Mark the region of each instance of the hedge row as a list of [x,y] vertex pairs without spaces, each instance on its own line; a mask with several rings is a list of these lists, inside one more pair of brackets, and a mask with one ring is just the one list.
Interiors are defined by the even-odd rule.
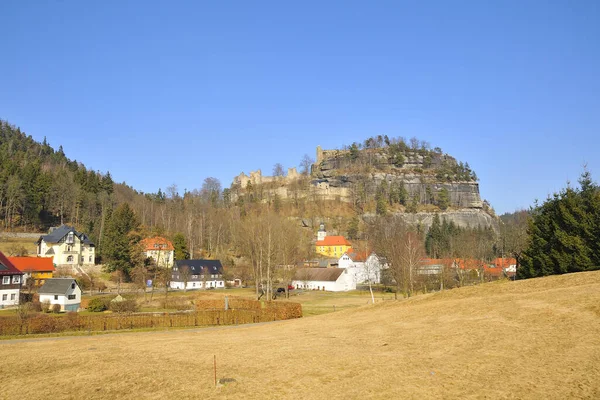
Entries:
[[184,327],[244,324],[298,318],[302,316],[301,305],[296,303],[267,303],[266,307],[259,309],[245,309],[211,310],[191,312],[163,313],[139,313],[91,315],[83,316],[76,313],[69,313],[63,316],[53,316],[42,314],[37,314],[24,318],[17,316],[6,316],[0,317],[0,336],[83,331],[93,332],[128,329]]

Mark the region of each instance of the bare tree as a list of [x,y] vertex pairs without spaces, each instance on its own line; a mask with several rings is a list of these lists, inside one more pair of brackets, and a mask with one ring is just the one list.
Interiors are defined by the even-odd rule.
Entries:
[[311,170],[312,166],[315,162],[313,158],[312,158],[307,154],[305,154],[300,162],[301,172],[302,174],[307,176],[311,174]]
[[280,163],[276,163],[273,168],[273,176],[276,177],[283,177],[285,174],[284,168],[282,164]]
[[180,278],[183,283],[184,292],[188,291],[187,290],[187,285],[190,279],[191,275],[191,273],[190,268],[186,265],[182,266],[184,267],[179,268],[179,274]]

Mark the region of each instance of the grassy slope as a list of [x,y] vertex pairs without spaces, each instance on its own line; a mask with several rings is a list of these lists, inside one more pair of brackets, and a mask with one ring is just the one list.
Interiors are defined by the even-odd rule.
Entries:
[[[417,297],[407,301],[382,303],[309,318],[258,325],[187,331],[156,332],[25,341],[0,342],[3,359],[0,368],[5,381],[0,386],[0,398],[200,398],[204,397],[251,398],[480,398],[600,398],[600,271],[515,282],[500,282]],[[218,376],[234,378],[238,381],[221,388],[213,388],[212,355],[218,355]]]

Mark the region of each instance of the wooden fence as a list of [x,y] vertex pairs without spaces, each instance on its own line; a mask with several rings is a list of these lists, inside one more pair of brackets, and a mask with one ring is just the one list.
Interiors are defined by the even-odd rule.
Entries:
[[0,317],[0,336],[9,336],[47,333],[112,331],[126,329],[191,327],[198,326],[212,326],[245,324],[298,318],[302,316],[301,305],[296,303],[278,303],[274,305],[268,305],[260,309],[245,309],[211,310],[169,313],[133,313],[90,315],[81,315],[74,313],[58,316],[46,314],[35,314],[24,317],[16,316],[6,316]]

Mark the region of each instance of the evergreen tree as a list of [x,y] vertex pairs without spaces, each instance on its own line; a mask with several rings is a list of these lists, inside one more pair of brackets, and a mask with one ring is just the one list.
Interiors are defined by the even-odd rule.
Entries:
[[107,224],[102,247],[102,255],[108,272],[119,271],[128,274],[131,268],[133,267],[131,257],[131,248],[137,244],[132,234],[139,226],[139,222],[134,212],[126,202],[119,206],[113,211]]
[[185,237],[182,233],[176,233],[173,237],[172,242],[174,247],[175,259],[180,260],[189,259],[190,255],[187,247],[187,243]]
[[446,187],[443,187],[440,192],[439,195],[437,203],[438,203],[438,207],[442,210],[446,210],[449,207],[450,203],[449,193]]
[[592,270],[600,267],[599,237],[600,227],[600,190],[592,181],[589,172],[585,171],[582,175],[580,181],[581,189],[576,189],[569,187],[547,199],[544,203],[533,210],[528,229],[529,236],[528,245],[523,254],[520,267],[517,272],[518,278],[528,278],[547,275]]

